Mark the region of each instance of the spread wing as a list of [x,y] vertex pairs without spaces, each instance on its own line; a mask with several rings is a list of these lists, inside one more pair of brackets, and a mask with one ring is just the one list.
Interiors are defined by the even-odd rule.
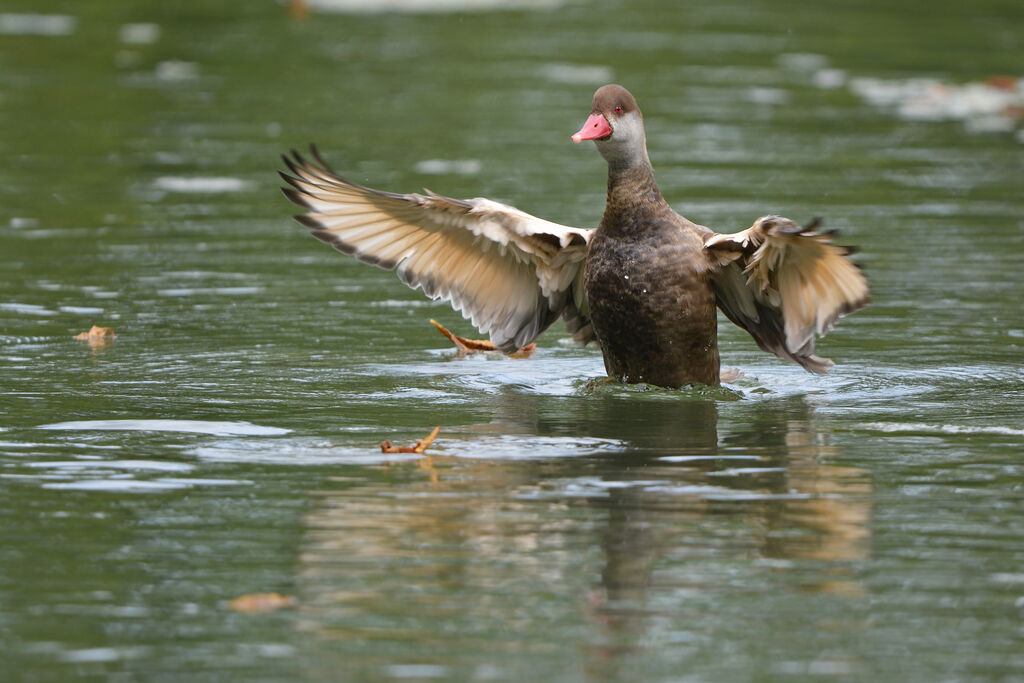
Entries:
[[312,147],[312,162],[295,152],[284,160],[293,175],[280,174],[292,187],[282,189],[291,201],[310,210],[296,217],[317,238],[362,261],[397,273],[408,287],[421,288],[428,296],[447,300],[502,350],[510,353],[534,340],[561,315],[577,341],[586,343],[594,339],[582,285],[582,272],[591,231],[544,221],[515,208],[483,198],[460,200],[433,194],[403,194],[380,191],[358,185],[337,175]]
[[857,264],[848,257],[852,249],[834,244],[833,233],[817,233],[818,221],[802,228],[789,219],[773,216],[765,216],[757,220],[752,227],[739,233],[711,235],[705,242],[705,249],[718,270],[713,279],[719,307],[731,321],[749,332],[761,348],[781,358],[792,360],[811,372],[824,373],[833,365],[831,360],[814,355],[815,334],[822,336],[831,329],[838,318],[866,306],[870,298],[868,284]]

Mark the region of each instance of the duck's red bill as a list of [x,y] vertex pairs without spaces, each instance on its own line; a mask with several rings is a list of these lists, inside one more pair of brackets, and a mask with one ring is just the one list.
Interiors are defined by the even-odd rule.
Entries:
[[612,129],[605,117],[600,114],[591,114],[583,125],[581,129],[571,137],[572,141],[577,143],[588,140],[602,139],[608,137],[612,134]]

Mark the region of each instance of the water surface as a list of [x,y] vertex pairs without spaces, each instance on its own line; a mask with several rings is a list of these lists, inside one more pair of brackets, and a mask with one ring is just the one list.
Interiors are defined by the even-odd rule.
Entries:
[[[353,13],[325,0],[303,21],[273,3],[12,2],[0,16],[0,361],[0,673],[9,680],[797,680],[1014,680],[1024,678],[1024,383],[1021,379],[1024,279],[1024,149],[1018,113],[908,103],[921,78],[956,87],[1024,73],[1019,3],[710,3],[526,2],[457,12],[425,2]],[[670,391],[605,383],[599,352],[576,347],[553,327],[532,358],[458,357],[427,322],[432,316],[464,336],[473,332],[453,311],[404,288],[392,274],[354,263],[307,237],[276,188],[279,153],[312,141],[353,180],[388,189],[492,197],[557,222],[592,227],[603,209],[604,166],[594,149],[570,144],[597,86],[613,79],[631,88],[644,110],[652,159],[666,199],[694,220],[727,232],[746,228],[758,215],[821,216],[857,246],[875,295],[871,307],[843,321],[819,346],[838,366],[821,378],[766,356],[722,319],[722,360],[746,375],[725,389]],[[229,608],[237,596],[268,592],[295,597],[295,608],[254,615]],[[380,454],[381,440],[411,445],[437,425],[443,428],[428,456]],[[94,324],[115,328],[116,341],[94,346],[72,338]]]

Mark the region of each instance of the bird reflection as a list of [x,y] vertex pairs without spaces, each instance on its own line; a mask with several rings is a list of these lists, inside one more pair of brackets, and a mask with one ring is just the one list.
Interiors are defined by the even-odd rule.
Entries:
[[[493,396],[494,423],[443,430],[433,455],[418,466],[403,464],[339,479],[336,489],[318,492],[316,506],[309,514],[299,577],[306,609],[317,615],[314,629],[327,639],[401,641],[412,659],[424,657],[423,643],[437,643],[437,629],[475,639],[497,621],[519,642],[510,649],[529,649],[538,613],[582,614],[588,676],[614,679],[618,666],[647,646],[652,614],[686,622],[702,612],[665,596],[729,594],[729,573],[760,575],[759,562],[780,573],[805,561],[823,565],[798,588],[854,598],[864,591],[847,567],[868,554],[871,487],[866,472],[836,463],[842,455],[804,400],[725,403],[679,392],[624,392],[616,388],[579,398],[525,396],[511,389]],[[563,444],[575,457],[492,457],[471,447],[497,437],[514,440],[527,450],[532,440],[545,443],[545,454]],[[590,452],[571,451],[573,442],[592,444]]]
[[736,427],[718,430],[716,403],[682,404],[665,409],[611,406],[605,417],[640,424],[631,440],[649,457],[617,456],[619,478],[670,479],[672,485],[635,486],[611,490],[607,498],[590,502],[607,510],[602,543],[605,559],[600,585],[589,595],[590,617],[600,634],[593,642],[588,660],[590,678],[610,680],[629,678],[629,671],[617,670],[646,649],[648,624],[661,607],[653,607],[649,597],[654,576],[669,555],[683,569],[674,576],[661,570],[655,590],[681,589],[681,593],[722,590],[722,577],[685,571],[687,559],[692,558],[699,567],[723,551],[739,558],[767,563],[779,572],[803,560],[827,563],[800,589],[859,598],[865,591],[849,569],[851,563],[868,557],[871,485],[864,470],[831,463],[841,455],[817,426],[812,411],[801,398],[763,404]]

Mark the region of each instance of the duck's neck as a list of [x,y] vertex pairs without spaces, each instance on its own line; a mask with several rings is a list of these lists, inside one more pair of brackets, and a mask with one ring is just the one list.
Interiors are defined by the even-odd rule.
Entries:
[[650,219],[668,207],[655,181],[651,166],[645,155],[641,164],[623,165],[609,164],[608,188],[605,211],[601,224],[602,229],[610,233],[627,233],[646,229],[651,223]]

